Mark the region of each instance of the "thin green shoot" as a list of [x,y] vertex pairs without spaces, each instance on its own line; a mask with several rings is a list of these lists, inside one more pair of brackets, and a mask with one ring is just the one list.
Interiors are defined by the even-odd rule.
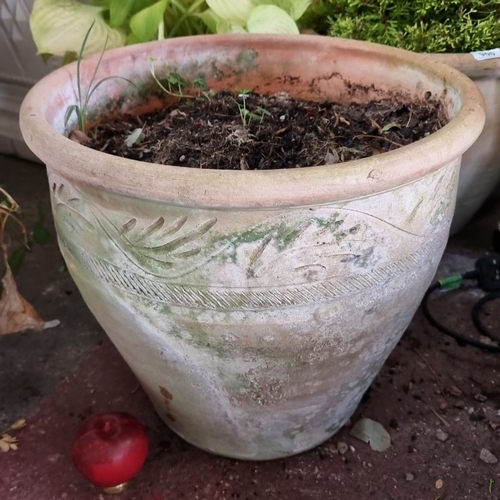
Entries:
[[204,4],[205,0],[197,0],[187,9],[180,3],[172,0],[172,4],[176,6],[180,10],[182,11],[182,14],[177,21],[170,31],[169,36],[174,37],[184,22],[188,24],[188,19],[193,13],[197,12],[200,7]]
[[[210,100],[210,95],[212,92],[204,77],[200,75],[195,76],[190,85],[179,73],[172,72],[160,80],[157,75],[154,64],[156,60],[155,58],[150,58],[151,65],[150,70],[154,80],[159,87],[167,94],[180,99],[184,98],[186,99],[203,96],[208,100]],[[189,89],[199,95],[194,96],[186,94],[186,89]]]
[[179,74],[174,72],[169,74],[165,79],[166,85],[163,84],[157,76],[154,64],[156,58],[150,58],[151,65],[150,70],[152,76],[157,85],[167,94],[177,98],[184,98],[185,96],[182,90],[188,86],[186,81]]
[[85,36],[81,46],[77,61],[77,104],[70,105],[66,110],[64,121],[64,126],[67,127],[69,121],[74,112],[76,114],[78,126],[82,132],[86,132],[86,120],[90,99],[99,86],[108,80],[117,79],[123,80],[132,85],[135,86],[134,82],[124,77],[118,76],[110,76],[102,79],[93,86],[94,82],[108,43],[107,37],[98,61],[96,65],[88,87],[84,93],[82,90],[81,65],[86,45],[91,32],[94,26],[95,22],[93,22],[90,27]]
[[252,120],[257,121],[262,122],[265,116],[271,116],[271,113],[267,110],[259,106],[254,111],[250,111],[247,106],[247,99],[251,92],[251,91],[246,89],[242,89],[238,91],[238,98],[241,99],[241,103],[237,100],[231,97],[238,107],[239,113],[244,127],[248,126]]

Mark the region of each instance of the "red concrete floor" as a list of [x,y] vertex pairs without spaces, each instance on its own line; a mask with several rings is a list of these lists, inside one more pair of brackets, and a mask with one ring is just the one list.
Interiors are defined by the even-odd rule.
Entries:
[[[487,448],[500,460],[500,356],[461,346],[429,326],[419,312],[390,357],[348,425],[330,440],[312,451],[288,459],[256,463],[224,459],[200,451],[178,438],[160,421],[136,380],[113,346],[101,333],[66,276],[54,281],[62,290],[51,303],[43,293],[30,297],[31,286],[46,270],[48,264],[28,277],[20,278],[20,286],[46,319],[63,318],[62,331],[47,331],[41,334],[24,333],[6,340],[0,338],[0,362],[9,369],[4,375],[0,364],[0,409],[4,420],[26,417],[28,426],[15,433],[20,442],[18,450],[0,454],[0,500],[103,499],[107,497],[81,477],[72,464],[69,452],[77,429],[88,416],[107,411],[127,411],[141,420],[147,427],[151,448],[147,462],[128,490],[116,497],[125,500],[229,499],[274,500],[365,500],[413,499],[418,500],[495,500],[500,498],[500,465],[484,463],[479,457],[482,449]],[[489,250],[495,212],[500,216],[500,194],[498,190],[496,195],[462,234],[451,239],[439,275],[469,270],[475,259]],[[469,313],[471,306],[482,294],[470,288],[440,296],[430,302],[437,316],[462,333],[473,334]],[[386,453],[375,452],[366,444],[348,435],[350,426],[362,417],[368,417],[380,422],[391,434],[392,446]],[[487,309],[489,324],[498,331],[500,324],[500,308],[492,303]],[[23,169],[38,179],[41,167],[13,162],[16,172]],[[35,384],[35,380],[49,380],[37,394],[26,393],[26,384]],[[30,358],[30,345],[44,353],[41,359],[32,359],[30,368],[22,361]],[[10,392],[2,385],[1,376],[14,383]],[[37,343],[44,342],[51,343],[51,353],[47,354]],[[347,452],[339,453],[339,443],[347,443]],[[34,253],[30,258],[34,270],[38,256]],[[18,400],[11,392],[20,392],[24,396]],[[63,357],[69,357],[72,363],[64,366]]]

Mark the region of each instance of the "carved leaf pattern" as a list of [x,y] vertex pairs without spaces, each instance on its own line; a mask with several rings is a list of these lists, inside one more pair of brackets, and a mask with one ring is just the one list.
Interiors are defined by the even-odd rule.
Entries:
[[155,275],[168,273],[168,277],[179,276],[192,271],[214,256],[224,250],[224,244],[219,244],[210,249],[206,248],[202,238],[217,222],[217,218],[211,218],[197,225],[190,225],[187,216],[180,216],[168,222],[162,215],[151,221],[132,217],[120,224],[112,221],[117,215],[109,215],[95,204],[86,202],[82,193],[77,192],[74,188],[67,189],[63,184],[53,187],[57,217],[58,231],[63,240],[75,243],[82,242],[88,250],[92,249],[94,253],[101,254],[104,250],[103,234],[106,241],[112,241],[123,257],[146,273]]

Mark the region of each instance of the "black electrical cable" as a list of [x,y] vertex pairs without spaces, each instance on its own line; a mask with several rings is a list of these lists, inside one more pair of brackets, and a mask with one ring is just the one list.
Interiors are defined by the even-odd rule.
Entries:
[[484,335],[496,341],[500,342],[500,337],[493,335],[483,324],[480,318],[480,313],[484,305],[489,302],[500,298],[500,292],[496,292],[487,295],[482,298],[473,306],[472,313],[472,319],[475,326],[478,331]]
[[[430,286],[423,297],[421,305],[422,311],[428,322],[443,333],[455,339],[457,342],[474,346],[490,352],[500,353],[500,347],[487,344],[462,335],[448,328],[437,321],[430,312],[428,304],[428,300],[431,294],[437,290],[444,288],[458,288],[464,279],[471,280],[477,280],[479,276],[478,271],[471,271],[463,274],[453,276],[437,282]],[[480,325],[479,331],[490,338],[499,340],[484,328],[479,318],[479,314],[483,305],[491,300],[500,298],[500,293],[492,293],[487,295],[475,304],[472,314],[472,318],[475,326]]]

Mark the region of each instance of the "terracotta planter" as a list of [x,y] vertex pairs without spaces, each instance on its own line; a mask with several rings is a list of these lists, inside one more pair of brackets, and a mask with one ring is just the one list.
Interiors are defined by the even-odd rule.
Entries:
[[[65,108],[74,102],[76,66],[60,69],[37,84],[23,103],[21,126],[26,143],[46,163],[60,245],[68,267],[88,305],[141,382],[163,420],[188,441],[213,453],[245,459],[269,459],[299,453],[329,438],[345,423],[407,326],[435,272],[447,240],[454,207],[461,155],[478,137],[484,122],[483,98],[472,82],[453,69],[423,60],[420,56],[390,48],[360,42],[313,37],[257,36],[240,35],[186,38],[129,47],[106,53],[97,78],[119,74],[134,80],[140,88],[151,84],[149,56],[157,58],[157,73],[177,71],[188,80],[201,73],[213,88],[247,88],[270,93],[285,91],[293,96],[319,100],[364,101],[397,93],[410,101],[423,98],[428,91],[442,100],[452,120],[442,130],[415,144],[390,153],[341,165],[270,171],[212,171],[139,163],[90,150],[63,137]],[[133,90],[121,81],[110,80],[101,86],[93,105],[94,113],[113,112],[113,102],[124,110],[138,107]],[[81,65],[85,82],[94,71],[95,58]],[[148,109],[162,104],[155,99],[141,108]]]
[[473,216],[493,191],[500,180],[500,59],[477,61],[469,54],[432,54],[427,56],[432,60],[452,66],[472,79],[481,91],[486,103],[486,123],[482,133],[474,144],[463,156],[458,191],[456,209],[451,228],[451,235],[459,232]]

